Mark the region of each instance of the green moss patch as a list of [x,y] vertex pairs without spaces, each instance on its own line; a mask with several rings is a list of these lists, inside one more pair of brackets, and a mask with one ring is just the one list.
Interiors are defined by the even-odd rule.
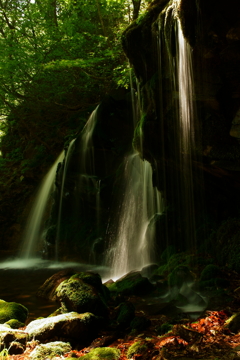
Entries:
[[82,359],[87,360],[118,360],[120,357],[120,352],[118,349],[114,348],[106,347],[102,347],[104,348],[96,348],[92,350],[86,355],[83,356]]
[[135,355],[137,354],[142,355],[148,348],[146,344],[144,344],[140,341],[137,342],[130,346],[127,352],[127,358],[130,359]]
[[136,272],[137,273],[130,273],[125,276],[114,283],[108,285],[108,289],[112,292],[123,293],[121,294],[128,295],[139,295],[146,294],[152,291],[153,290],[153,286],[149,281],[147,278],[142,277],[140,273]]
[[25,322],[28,316],[28,309],[24,306],[20,304],[13,302],[5,302],[4,300],[0,300],[0,323],[3,324],[12,319],[15,319],[23,323]]

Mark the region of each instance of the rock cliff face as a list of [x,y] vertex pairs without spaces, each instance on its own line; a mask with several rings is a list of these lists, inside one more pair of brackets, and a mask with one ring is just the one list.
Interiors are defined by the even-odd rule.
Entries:
[[[188,211],[195,213],[195,227],[199,244],[209,237],[213,229],[217,230],[221,224],[229,218],[239,218],[240,182],[240,119],[239,114],[240,106],[240,3],[236,0],[224,1],[190,0],[182,0],[177,10],[177,16],[180,20],[184,36],[191,47],[194,83],[194,96],[195,118],[190,120],[195,123],[195,140],[192,147],[191,175],[193,179],[193,195],[194,209]],[[159,231],[167,231],[169,242],[178,244],[187,240],[183,230],[187,226],[185,218],[190,216],[182,211],[188,201],[178,188],[183,176],[175,143],[179,133],[173,120],[176,102],[180,96],[178,91],[174,93],[168,62],[169,55],[175,63],[177,49],[176,40],[178,33],[171,17],[173,0],[156,0],[151,3],[146,14],[130,26],[123,35],[123,47],[135,71],[139,83],[141,98],[141,118],[135,131],[134,144],[143,157],[151,162],[155,175],[154,180],[159,189],[163,191],[168,205],[165,224],[159,224]],[[230,238],[234,237],[230,233],[232,227],[228,228]]]

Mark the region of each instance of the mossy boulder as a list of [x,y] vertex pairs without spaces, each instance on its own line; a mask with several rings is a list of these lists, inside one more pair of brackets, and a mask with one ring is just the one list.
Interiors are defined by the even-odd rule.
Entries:
[[77,340],[82,343],[83,343],[92,339],[95,337],[98,331],[101,324],[100,319],[94,315],[90,313],[79,314],[75,312],[71,312],[69,313],[47,318],[32,321],[28,324],[25,330],[28,334],[30,339],[34,338],[41,341],[49,341],[53,339],[70,339]]
[[119,350],[115,348],[105,347],[101,347],[103,348],[96,348],[92,350],[87,354],[82,357],[83,360],[118,360],[120,357],[120,350]]
[[137,354],[140,355],[144,354],[147,350],[148,349],[147,345],[141,342],[142,341],[137,341],[139,342],[136,342],[130,346],[127,352],[127,358],[130,359],[135,355]]
[[[90,312],[96,315],[105,316],[108,314],[108,309],[103,297],[97,290],[96,288],[82,280],[80,274],[75,274],[68,279],[61,282],[55,291],[55,295],[57,300],[69,311],[75,311],[79,313]],[[97,285],[100,287],[101,284]]]
[[[42,286],[38,289],[37,295],[46,299],[57,301],[61,304],[61,306],[57,313],[65,313],[72,311],[75,311],[81,313],[90,312],[97,315],[106,316],[108,313],[107,302],[110,297],[109,291],[106,286],[102,285],[102,283],[100,275],[92,272],[76,272],[70,269],[58,272],[46,280]],[[55,312],[53,315],[58,315]]]
[[38,345],[31,353],[30,356],[30,360],[49,360],[56,357],[57,356],[61,356],[70,351],[71,351],[71,345],[68,343],[63,342],[59,341],[54,341],[56,342],[52,342],[45,344]]
[[24,306],[18,303],[12,302],[7,302],[3,300],[0,300],[0,324],[3,324],[12,319],[15,319],[23,323],[25,322],[28,316],[28,309]]
[[141,276],[140,272],[132,272],[119,279],[115,282],[111,284],[107,285],[108,289],[112,292],[120,293],[124,295],[144,295],[149,293],[153,291],[154,287],[147,278]]

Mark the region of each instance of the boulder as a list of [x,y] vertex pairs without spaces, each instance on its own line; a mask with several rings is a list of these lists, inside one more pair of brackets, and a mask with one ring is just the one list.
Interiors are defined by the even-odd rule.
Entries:
[[107,284],[107,286],[111,292],[122,293],[120,294],[127,295],[145,295],[153,291],[154,287],[147,278],[141,276],[140,272],[131,272],[111,284]]
[[56,273],[47,279],[40,287],[37,292],[37,296],[46,299],[53,301],[56,301],[56,296],[55,291],[59,284],[63,281],[70,278],[70,277],[76,273],[73,269],[65,269]]
[[63,338],[70,339],[79,340],[81,343],[92,339],[96,336],[100,323],[99,319],[94,315],[90,313],[79,314],[75,312],[69,312],[71,313],[61,314],[57,316],[36,320],[29,323],[25,330],[28,334],[30,339],[33,339],[43,341],[59,338]]
[[[103,295],[98,292],[97,289],[88,283],[84,282],[79,274],[75,274],[68,279],[63,281],[56,289],[55,294],[57,300],[69,311],[74,311],[79,313],[90,312],[96,315],[105,316],[108,314],[108,309],[106,304],[104,301]],[[100,289],[101,284],[98,285]]]
[[18,303],[12,302],[7,302],[3,300],[0,300],[0,324],[3,324],[12,319],[15,319],[23,323],[25,322],[28,316],[28,309],[24,306]]
[[31,353],[30,356],[30,360],[48,360],[52,359],[56,356],[61,356],[68,352],[72,349],[70,344],[68,343],[63,342],[59,341],[54,341],[56,342],[52,342],[45,344],[38,345]]
[[[13,353],[14,349],[19,348],[19,344],[25,348],[26,343],[28,340],[28,336],[27,332],[20,330],[11,329],[9,326],[4,324],[5,325],[0,325],[0,342],[1,348],[5,348],[10,349],[8,348],[12,347],[11,354],[20,353],[22,352],[14,352]],[[12,343],[16,343],[15,345]]]
[[49,278],[45,282],[39,289],[37,293],[38,296],[54,301],[58,301],[61,305],[60,312],[63,313],[74,311],[81,313],[90,312],[96,315],[105,316],[108,314],[108,309],[106,303],[109,297],[109,290],[103,285],[99,274],[88,272],[79,272],[77,273],[70,269],[68,270],[60,271]]

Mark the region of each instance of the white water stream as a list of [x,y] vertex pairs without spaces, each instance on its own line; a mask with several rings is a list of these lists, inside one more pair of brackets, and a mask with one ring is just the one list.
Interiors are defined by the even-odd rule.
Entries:
[[23,237],[23,242],[22,247],[20,251],[20,258],[28,259],[36,257],[36,251],[41,239],[44,214],[46,210],[51,192],[54,184],[56,173],[57,167],[59,163],[63,160],[64,156],[64,152],[61,153],[55,162],[52,166],[47,174],[42,181],[35,200],[30,212],[25,231]]
[[118,217],[116,230],[113,230],[113,236],[117,240],[112,242],[111,247],[108,253],[109,262],[111,263],[111,277],[114,279],[118,278],[132,270],[140,270],[146,265],[155,261],[155,215],[160,214],[163,210],[161,195],[158,191],[152,184],[152,169],[150,163],[141,160],[138,154],[135,153],[126,158],[124,173],[122,201],[119,207],[117,215]]

